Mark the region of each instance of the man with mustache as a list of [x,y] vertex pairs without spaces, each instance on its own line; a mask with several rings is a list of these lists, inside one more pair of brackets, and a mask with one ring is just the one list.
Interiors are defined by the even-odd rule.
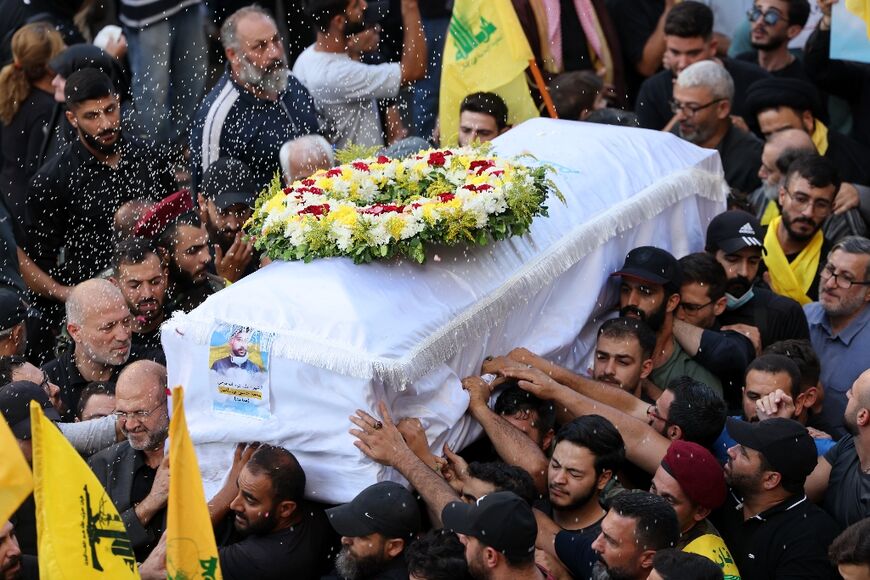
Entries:
[[152,361],[139,361],[128,366],[117,378],[115,414],[126,439],[92,456],[87,462],[118,510],[138,561],[143,561],[155,546],[166,528],[166,511],[169,489],[169,457],[164,455],[164,445],[168,435],[169,419],[167,404],[167,376],[165,367]]
[[759,351],[780,340],[793,339],[809,339],[809,334],[806,319],[799,304],[790,298],[778,295],[756,284],[764,250],[762,229],[757,219],[749,213],[738,210],[730,210],[717,215],[709,224],[706,234],[705,250],[710,254],[724,267],[727,279],[726,296],[726,309],[717,317],[723,328],[731,328],[749,336]]
[[227,71],[201,103],[194,117],[190,138],[192,190],[199,191],[204,173],[220,157],[230,157],[244,162],[251,170],[258,188],[266,186],[276,171],[280,170],[279,151],[283,142],[317,131],[319,126],[315,104],[307,90],[289,71],[285,50],[274,19],[267,11],[255,4],[241,8],[227,18],[221,27],[220,37],[227,60]]
[[764,263],[768,270],[771,288],[777,293],[792,298],[803,305],[819,299],[819,275],[825,264],[824,256],[828,256],[830,245],[820,228],[832,212],[834,200],[840,186],[840,178],[830,161],[814,153],[797,158],[789,167],[779,193],[781,216],[771,220],[764,238],[765,256]]
[[[68,144],[55,156],[41,167],[31,181],[28,196],[29,234],[25,252],[43,272],[51,285],[71,286],[95,276],[110,266],[113,243],[113,217],[119,206],[129,201],[146,197],[161,198],[175,189],[175,179],[170,163],[151,148],[132,142],[122,130],[119,98],[109,77],[97,69],[86,68],[69,75],[65,87],[67,118],[76,131],[79,139]],[[64,315],[58,304],[45,298],[34,304],[41,312],[45,329],[55,329]]]
[[751,45],[754,50],[742,53],[736,56],[740,61],[755,63],[776,77],[807,78],[800,60],[789,51],[789,42],[801,33],[810,15],[810,5],[808,0],[756,0],[747,15],[750,23]]
[[114,259],[114,272],[111,280],[120,290],[126,301],[132,316],[131,326],[132,332],[131,355],[136,359],[146,358],[164,363],[165,359],[160,340],[160,326],[165,318],[165,306],[168,281],[168,271],[163,260],[151,240],[144,238],[134,238],[120,242],[116,247]]
[[591,375],[594,380],[614,385],[640,399],[645,397],[642,391],[641,381],[649,376],[653,369],[652,355],[656,340],[655,333],[642,321],[635,318],[621,317],[606,321],[599,329],[597,338]]
[[363,16],[367,5],[365,0],[313,0],[305,4],[306,13],[314,24],[317,34],[316,41],[299,56],[293,68],[294,73],[311,93],[316,103],[334,129],[336,145],[340,148],[350,143],[367,146],[384,146],[384,138],[376,100],[397,97],[402,86],[423,78],[426,70],[426,43],[423,33],[418,0],[401,0],[401,12],[403,36],[401,61],[374,65],[365,64],[352,59],[348,52],[348,36],[364,29]]
[[718,378],[686,353],[675,338],[673,332],[675,312],[679,304],[682,277],[678,261],[667,251],[651,246],[642,246],[629,252],[621,269],[610,276],[621,276],[619,295],[619,315],[642,319],[656,334],[656,343],[652,357],[654,366],[649,378],[655,385],[666,386],[676,377],[688,376],[711,387],[721,396],[723,386]]

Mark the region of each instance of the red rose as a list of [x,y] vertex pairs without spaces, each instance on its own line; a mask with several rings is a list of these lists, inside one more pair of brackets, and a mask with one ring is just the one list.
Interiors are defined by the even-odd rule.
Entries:
[[327,204],[323,204],[321,205],[315,205],[309,206],[303,209],[298,212],[299,215],[310,214],[316,216],[320,216],[324,215],[330,211],[330,206]]
[[494,161],[490,160],[475,160],[470,163],[469,167],[469,171],[473,171],[477,170],[476,173],[477,175],[481,175],[483,171],[495,165]]
[[308,178],[301,181],[302,185],[309,187],[314,185],[316,180]]
[[378,156],[377,161],[378,163],[385,164],[390,162],[390,158],[387,157],[383,155],[379,155],[381,156]]
[[369,166],[365,163],[357,161],[352,163],[351,166],[356,169],[360,171],[369,172]]
[[330,177],[335,177],[343,175],[341,169],[335,168],[336,169],[331,169],[326,172],[326,176],[332,178]]
[[282,190],[285,195],[288,195],[294,191],[292,187],[286,187]]
[[430,166],[443,166],[446,161],[446,156],[441,152],[434,152],[430,153],[427,161]]
[[437,195],[441,202],[448,202],[454,199],[456,195],[448,193],[443,193]]

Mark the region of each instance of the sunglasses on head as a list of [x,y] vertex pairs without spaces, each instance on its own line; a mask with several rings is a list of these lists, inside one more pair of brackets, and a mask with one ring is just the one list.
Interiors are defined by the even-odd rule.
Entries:
[[747,14],[748,18],[751,23],[756,23],[759,19],[763,19],[763,23],[769,26],[774,26],[781,20],[785,20],[785,16],[775,9],[771,9],[764,13],[759,7],[755,7],[748,11]]

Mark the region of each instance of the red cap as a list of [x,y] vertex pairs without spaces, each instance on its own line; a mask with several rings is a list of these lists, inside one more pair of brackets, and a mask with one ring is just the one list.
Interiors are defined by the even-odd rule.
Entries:
[[194,206],[192,197],[188,189],[182,189],[171,194],[153,206],[135,225],[132,232],[134,236],[152,238],[156,237],[171,223],[184,214],[192,210]]
[[725,501],[727,490],[723,469],[709,450],[695,443],[681,440],[674,440],[669,447],[661,465],[679,484],[689,499],[703,507],[713,510],[722,505]]

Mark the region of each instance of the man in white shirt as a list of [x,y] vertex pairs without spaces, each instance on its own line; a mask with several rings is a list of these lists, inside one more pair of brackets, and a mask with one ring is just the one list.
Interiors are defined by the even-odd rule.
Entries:
[[384,146],[384,140],[376,99],[396,97],[402,85],[421,79],[426,71],[426,48],[417,0],[401,0],[403,39],[401,62],[370,65],[352,60],[347,52],[347,36],[362,28],[365,0],[312,0],[305,7],[317,30],[316,42],[299,55],[292,72],[310,92],[318,108],[325,117],[335,137],[336,146],[343,147],[350,143],[363,146]]

